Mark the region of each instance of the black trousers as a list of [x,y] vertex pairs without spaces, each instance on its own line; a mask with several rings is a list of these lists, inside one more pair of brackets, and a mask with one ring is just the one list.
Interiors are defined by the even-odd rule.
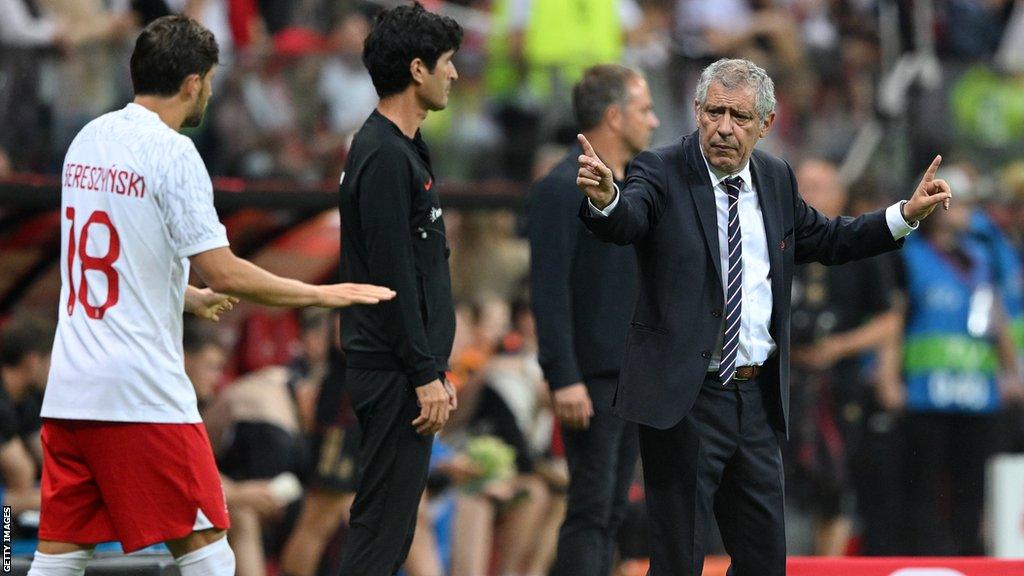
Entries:
[[611,572],[618,530],[626,516],[629,490],[639,450],[636,424],[627,422],[605,410],[596,409],[587,430],[563,429],[562,433],[570,475],[567,512],[559,533],[556,561],[551,573],[558,576],[608,576]]
[[906,416],[904,426],[908,450],[905,463],[909,553],[915,555],[949,555],[980,556],[984,554],[980,528],[983,510],[985,465],[995,446],[997,414],[969,415],[934,413],[913,413]]
[[414,534],[418,507],[426,483],[433,436],[418,435],[411,423],[420,413],[414,390],[410,388],[405,373],[347,368],[346,381],[362,432],[359,460],[360,478],[351,512],[350,527],[339,573],[344,576],[392,576],[404,565]]
[[755,379],[726,387],[710,377],[704,382],[693,409],[680,423],[666,430],[640,426],[640,446],[644,467],[646,495],[652,538],[651,576],[701,576],[712,518],[716,518],[731,565],[730,576],[783,576],[786,569],[786,549],[784,519],[784,483],[779,434],[768,422],[766,394]]

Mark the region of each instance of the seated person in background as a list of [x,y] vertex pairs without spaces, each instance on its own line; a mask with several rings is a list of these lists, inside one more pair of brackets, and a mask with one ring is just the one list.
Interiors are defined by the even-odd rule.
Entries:
[[12,407],[17,417],[17,432],[38,468],[42,462],[42,452],[40,438],[42,419],[40,415],[41,404],[49,370],[51,350],[54,337],[54,329],[52,324],[37,317],[29,315],[16,316],[6,324],[0,339],[0,401]]
[[[305,400],[305,393],[300,394],[300,412],[312,451],[307,478],[309,484],[298,519],[282,551],[280,561],[281,574],[289,576],[314,576],[324,561],[325,551],[341,528],[347,525],[358,478],[358,456],[360,432],[344,382],[346,363],[337,341],[339,334],[336,315],[325,319],[323,327],[323,351],[328,359],[326,372],[318,386],[311,392],[312,402]],[[320,350],[320,346],[307,345],[307,357],[312,357],[314,348]],[[336,573],[337,566],[327,572]]]
[[264,525],[280,517],[286,505],[301,496],[301,488],[294,474],[301,470],[303,454],[296,401],[291,391],[294,382],[292,371],[283,367],[267,368],[240,378],[217,394],[215,390],[222,376],[227,356],[211,327],[202,326],[188,317],[184,330],[185,369],[196,390],[199,406],[220,468],[227,504],[233,521],[228,536],[236,557],[236,573],[240,576],[266,576],[266,565],[263,539]]
[[11,507],[14,515],[29,510],[40,510],[40,493],[36,482],[40,458],[35,458],[32,454],[41,454],[39,431],[41,423],[38,399],[45,385],[49,367],[50,350],[53,340],[53,329],[44,322],[29,315],[10,320],[0,334],[0,465],[2,504]]
[[36,466],[19,436],[15,425],[16,415],[7,404],[0,404],[0,501],[4,507],[10,506],[12,514],[16,515],[29,510],[40,510],[40,491],[35,482]]
[[[484,475],[484,471],[466,452],[458,452],[446,444],[442,438],[435,437],[431,458],[427,487],[422,498],[418,512],[416,529],[409,553],[403,568],[407,576],[439,576],[447,573],[443,566],[447,564],[439,545],[439,540],[436,535],[448,527],[444,520],[436,518],[434,504],[450,496],[450,489],[460,490],[473,482],[480,481]],[[508,463],[508,470],[513,472],[512,455]],[[440,508],[443,517],[444,504]]]
[[[505,337],[485,371],[482,387],[474,401],[466,431],[471,439],[466,444],[466,450],[474,464],[484,469],[484,480],[465,483],[457,497],[452,566],[453,576],[477,576],[487,573],[492,549],[499,551],[498,574],[536,576],[548,573],[553,560],[558,528],[564,514],[564,491],[567,480],[564,470],[559,481],[556,473],[540,471],[558,470],[542,457],[550,445],[553,422],[551,411],[544,407],[548,397],[541,370],[536,358],[536,339],[532,318],[525,303],[517,303],[511,311],[515,330]],[[496,458],[497,448],[482,450],[480,439],[509,446],[514,453],[515,472],[507,477],[495,478],[487,473],[488,461]]]

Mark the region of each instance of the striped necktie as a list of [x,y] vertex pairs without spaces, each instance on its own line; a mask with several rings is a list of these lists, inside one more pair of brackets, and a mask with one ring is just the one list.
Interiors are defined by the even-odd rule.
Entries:
[[723,384],[728,384],[735,375],[737,355],[739,343],[740,322],[742,311],[742,238],[738,207],[739,195],[744,181],[739,177],[732,177],[724,180],[728,198],[728,264],[725,315],[725,325],[721,358],[719,366],[719,375]]

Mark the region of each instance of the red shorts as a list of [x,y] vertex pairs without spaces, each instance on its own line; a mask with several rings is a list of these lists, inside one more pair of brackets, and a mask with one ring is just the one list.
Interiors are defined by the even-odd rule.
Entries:
[[[85,544],[119,540],[126,553],[154,544],[184,537],[198,527],[228,529],[230,524],[220,477],[203,424],[176,424],[132,423],[45,419],[41,433],[44,460],[41,487],[42,503],[39,533],[40,540]],[[196,524],[200,509],[209,522]]]

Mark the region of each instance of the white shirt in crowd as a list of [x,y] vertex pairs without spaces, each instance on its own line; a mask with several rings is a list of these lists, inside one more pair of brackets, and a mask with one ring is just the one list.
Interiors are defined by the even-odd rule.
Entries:
[[134,103],[102,116],[85,126],[70,146],[63,165],[61,215],[61,290],[58,325],[41,416],[51,418],[164,423],[200,423],[195,393],[183,367],[182,319],[190,256],[229,244],[214,207],[212,186],[207,170],[192,141],[165,125],[156,114]]

